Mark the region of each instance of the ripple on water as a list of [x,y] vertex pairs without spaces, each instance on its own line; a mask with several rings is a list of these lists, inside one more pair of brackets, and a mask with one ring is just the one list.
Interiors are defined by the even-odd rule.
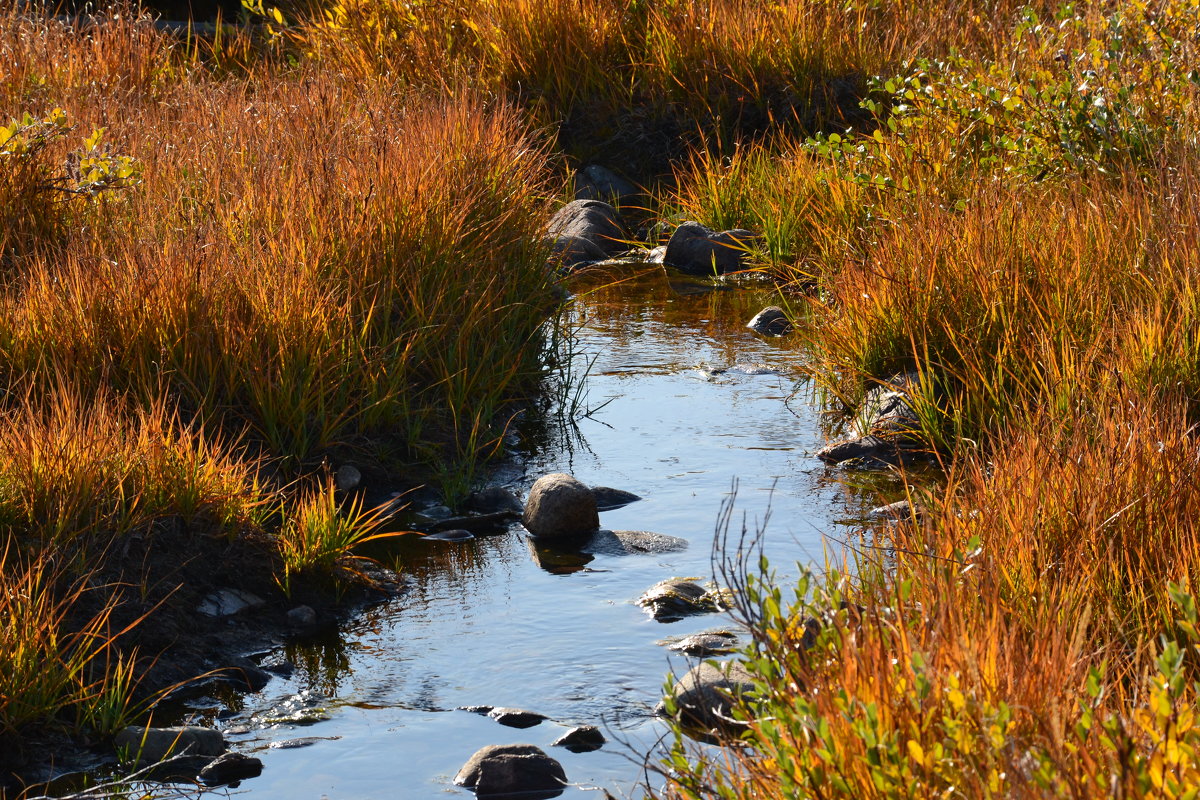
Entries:
[[[568,431],[528,428],[517,445],[527,451],[498,468],[499,482],[526,487],[544,472],[568,471],[584,482],[633,491],[645,499],[600,515],[604,528],[654,531],[690,541],[686,551],[640,555],[593,554],[578,563],[546,563],[515,525],[504,535],[404,549],[408,593],[349,622],[332,641],[287,653],[298,669],[288,681],[289,691],[316,690],[328,695],[327,718],[297,734],[279,730],[279,741],[319,739],[302,748],[266,748],[264,774],[241,788],[251,796],[393,797],[396,786],[407,786],[411,796],[461,792],[449,781],[469,755],[483,745],[528,742],[545,748],[569,726],[594,723],[613,736],[599,752],[576,754],[553,748],[572,781],[626,794],[644,777],[637,760],[666,730],[652,713],[668,670],[686,671],[690,658],[659,646],[662,639],[730,626],[720,615],[702,615],[666,625],[653,621],[632,602],[647,588],[672,575],[711,575],[711,548],[718,511],[738,479],[737,521],[753,526],[772,511],[765,549],[783,575],[794,562],[820,561],[836,519],[859,518],[873,502],[831,478],[810,454],[822,444],[818,414],[792,391],[805,359],[782,340],[763,341],[743,326],[769,299],[746,291],[676,293],[660,273],[577,297],[572,312],[581,366],[594,357],[584,405],[609,404]],[[542,713],[550,719],[526,730],[507,729],[490,719],[452,709],[472,705],[510,706]],[[705,381],[700,370],[752,364],[781,374],[724,373]],[[582,789],[569,789],[563,797],[595,797]]]

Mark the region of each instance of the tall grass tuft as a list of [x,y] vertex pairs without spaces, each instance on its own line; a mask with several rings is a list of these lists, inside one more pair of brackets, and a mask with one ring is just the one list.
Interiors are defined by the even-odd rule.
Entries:
[[76,608],[91,590],[86,577],[71,579],[49,549],[30,557],[23,555],[9,535],[0,554],[0,639],[4,656],[0,661],[0,740],[19,748],[19,737],[35,726],[62,727],[107,736],[126,724],[134,710],[129,703],[134,681],[131,659],[121,655],[113,644],[129,629],[115,631],[110,623],[113,605],[104,605],[87,619],[79,620]]

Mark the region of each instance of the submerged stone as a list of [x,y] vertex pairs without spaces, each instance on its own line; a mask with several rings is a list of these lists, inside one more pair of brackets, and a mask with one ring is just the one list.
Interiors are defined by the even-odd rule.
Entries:
[[489,745],[476,751],[454,778],[454,784],[474,789],[479,798],[520,797],[529,800],[556,797],[562,793],[567,783],[566,775],[560,763],[532,744]]

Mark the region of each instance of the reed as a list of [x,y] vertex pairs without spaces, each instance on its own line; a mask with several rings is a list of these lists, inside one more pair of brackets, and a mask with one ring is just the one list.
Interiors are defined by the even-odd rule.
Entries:
[[[349,70],[289,66],[270,51],[232,41],[202,49],[156,31],[144,15],[114,12],[75,27],[9,7],[0,20],[0,121],[0,199],[15,212],[0,219],[0,510],[15,553],[34,575],[51,558],[70,567],[41,590],[45,600],[25,611],[43,636],[78,623],[96,648],[109,647],[100,628],[90,629],[72,579],[105,581],[122,569],[106,556],[127,537],[152,537],[165,525],[194,537],[218,536],[277,565],[282,587],[342,570],[375,524],[321,482],[330,464],[351,458],[382,477],[405,483],[441,473],[451,493],[466,493],[478,462],[500,451],[505,426],[519,403],[539,389],[551,365],[543,341],[558,306],[540,237],[545,201],[556,189],[546,142],[511,103],[463,84],[425,91],[383,79],[355,83]],[[103,683],[56,683],[29,701],[36,708],[75,708],[83,727],[104,734],[126,713],[144,663],[113,643]],[[15,713],[12,729],[55,717],[53,711]],[[130,582],[159,580],[139,572]]]

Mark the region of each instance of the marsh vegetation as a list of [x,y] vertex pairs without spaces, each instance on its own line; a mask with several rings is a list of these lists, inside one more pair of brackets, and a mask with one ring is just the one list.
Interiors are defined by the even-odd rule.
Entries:
[[[1196,421],[1200,394],[1199,6],[1186,0],[1060,3],[747,0],[301,0],[246,5],[246,21],[200,37],[161,29],[146,11],[125,5],[74,21],[19,3],[0,13],[0,510],[5,533],[0,586],[0,741],[15,752],[51,732],[100,741],[143,712],[159,640],[137,632],[193,597],[163,561],[245,563],[281,593],[362,577],[350,554],[378,520],[335,488],[335,468],[351,462],[379,484],[439,483],[449,499],[465,495],[520,408],[554,383],[557,292],[542,229],[578,165],[615,165],[643,189],[635,218],[759,232],[752,268],[773,281],[829,407],[853,409],[880,382],[911,372],[921,445],[945,472],[937,493],[910,490],[924,513],[870,529],[847,565],[801,581],[794,598],[762,576],[745,578],[738,610],[755,632],[747,659],[760,684],[744,731],[716,755],[680,737],[665,763],[668,797],[1194,796],[1198,781],[1196,568],[1200,567]],[[822,619],[820,636],[803,641],[807,619]]]

